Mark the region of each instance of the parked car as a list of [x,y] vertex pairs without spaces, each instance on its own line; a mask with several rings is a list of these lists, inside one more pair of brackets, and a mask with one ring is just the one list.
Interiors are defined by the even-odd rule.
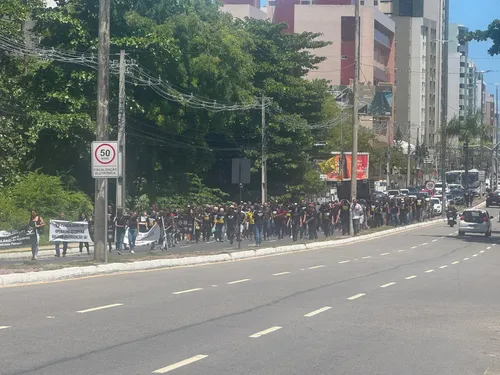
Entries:
[[492,228],[491,220],[493,217],[486,210],[476,209],[466,209],[461,213],[459,220],[459,236],[462,236],[466,233],[476,233],[483,234],[487,237],[491,236],[491,226]]
[[494,191],[496,192],[492,192],[488,193],[486,200],[486,207],[489,207],[494,205],[499,206],[500,206],[500,192],[498,191]]

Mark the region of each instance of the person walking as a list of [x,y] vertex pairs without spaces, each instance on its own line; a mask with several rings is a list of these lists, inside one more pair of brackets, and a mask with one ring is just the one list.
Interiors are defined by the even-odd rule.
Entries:
[[36,260],[37,258],[39,247],[39,242],[40,234],[42,234],[43,227],[46,225],[43,219],[37,212],[33,210],[30,217],[29,224],[28,224],[31,230],[31,246],[32,256],[31,260]]
[[[61,256],[60,249],[61,243],[63,248],[62,256],[65,257],[67,252],[68,244],[68,242],[62,241],[55,241],[55,250],[56,252],[55,257],[59,257]],[[64,212],[61,212],[58,218],[58,220],[62,220],[62,221],[66,220]]]
[[264,217],[264,212],[259,205],[256,205],[253,214],[254,221],[255,235],[256,246],[260,246],[262,242],[263,233]]
[[[79,252],[81,255],[83,251],[83,247],[85,246],[87,251],[87,254],[90,254],[89,245],[89,243],[87,242],[79,242]],[[89,220],[88,216],[84,213],[82,212],[79,218],[80,221],[89,222]]]
[[124,248],[124,239],[126,230],[127,220],[123,213],[123,209],[118,209],[117,212],[117,217],[115,218],[116,238],[116,249],[118,254],[120,255]]
[[132,254],[134,254],[135,244],[138,232],[139,232],[139,218],[136,212],[133,212],[130,216],[130,217],[128,221],[128,236],[129,246]]

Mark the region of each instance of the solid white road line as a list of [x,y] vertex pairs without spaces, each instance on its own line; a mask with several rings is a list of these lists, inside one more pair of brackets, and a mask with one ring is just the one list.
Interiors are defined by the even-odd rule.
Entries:
[[273,276],[279,276],[287,274],[290,274],[290,272],[286,271],[287,272],[282,272],[273,274]]
[[380,286],[380,288],[385,288],[396,284],[396,282],[391,282]]
[[366,257],[362,257],[362,259],[369,259],[373,257],[371,256],[364,256]]
[[465,261],[471,259],[467,257],[462,260]]
[[342,264],[352,262],[349,260],[344,260],[346,261],[342,261],[338,262],[338,264]]
[[272,327],[267,329],[256,333],[249,336],[251,338],[258,338],[264,335],[274,332],[283,328],[284,327],[278,326],[274,326]]
[[327,306],[321,308],[304,315],[306,317],[311,317],[319,314],[328,310],[332,308],[333,307]]
[[250,279],[242,279],[234,281],[233,281],[226,283],[229,285],[241,283],[252,280]]
[[208,355],[197,355],[192,357],[160,369],[154,371],[153,373],[157,373],[161,374],[166,373],[179,368],[198,361],[208,357]]
[[444,265],[439,267],[441,269],[443,269],[448,267],[448,265]]
[[119,306],[121,306],[124,304],[118,303],[117,304],[113,304],[101,306],[93,308],[82,310],[77,311],[77,313],[84,313],[96,311]]
[[12,327],[10,326],[0,326],[0,331],[2,329],[6,329]]
[[314,266],[307,268],[310,270],[321,268],[325,267],[325,265],[317,265],[319,266]]
[[383,256],[391,254],[387,252],[385,253],[381,253],[380,256]]
[[434,269],[428,269],[430,270],[426,270],[425,273],[429,273],[434,272]]
[[404,252],[406,250],[401,249],[403,250],[398,250],[398,252]]
[[455,261],[450,264],[455,265],[461,262],[459,261]]
[[174,292],[171,294],[177,295],[193,292],[203,290],[203,288],[195,288],[193,289],[184,290],[180,291]]
[[429,244],[427,243],[422,243],[421,246],[425,246]]
[[418,277],[415,275],[413,275],[405,278],[406,280],[410,280]]
[[471,255],[474,257],[478,256],[477,252],[476,254]]
[[355,295],[354,295],[346,299],[350,300],[354,300],[357,299],[366,295],[365,293],[360,293]]

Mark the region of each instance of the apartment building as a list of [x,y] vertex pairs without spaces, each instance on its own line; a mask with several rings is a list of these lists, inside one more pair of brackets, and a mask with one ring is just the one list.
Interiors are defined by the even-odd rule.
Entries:
[[468,42],[464,39],[469,30],[466,26],[455,24],[449,24],[448,52],[448,63],[447,112],[447,122],[456,117],[463,121],[467,108],[467,99],[468,61],[469,56],[468,49]]
[[241,19],[249,18],[262,19],[267,19],[268,17],[267,12],[260,9],[260,0],[224,0],[221,10],[225,12],[230,13],[233,17]]

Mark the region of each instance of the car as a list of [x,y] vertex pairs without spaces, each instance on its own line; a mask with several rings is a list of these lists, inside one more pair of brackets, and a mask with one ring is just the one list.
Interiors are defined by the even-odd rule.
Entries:
[[442,213],[442,203],[440,199],[434,197],[430,199],[430,203],[432,207],[433,213],[436,215],[438,215]]
[[393,198],[400,195],[400,191],[398,190],[388,190],[387,195],[388,193],[389,198]]
[[500,191],[496,190],[498,191],[488,193],[486,200],[486,206],[487,208],[494,205],[499,206],[500,206]]
[[443,184],[441,182],[437,182],[434,187],[435,194],[441,194],[443,189]]
[[401,195],[408,196],[409,194],[409,189],[400,189],[399,191]]
[[491,220],[493,217],[486,210],[476,209],[466,209],[460,214],[459,221],[459,229],[458,233],[460,237],[468,233],[472,233],[483,234],[487,237],[491,236],[491,232],[492,228]]

